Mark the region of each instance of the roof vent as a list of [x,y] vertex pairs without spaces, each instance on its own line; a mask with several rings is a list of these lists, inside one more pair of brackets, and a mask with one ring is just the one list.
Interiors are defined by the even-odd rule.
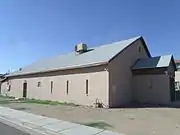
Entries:
[[75,51],[78,53],[82,53],[87,51],[87,45],[83,43],[79,43],[81,44],[77,44],[75,47]]

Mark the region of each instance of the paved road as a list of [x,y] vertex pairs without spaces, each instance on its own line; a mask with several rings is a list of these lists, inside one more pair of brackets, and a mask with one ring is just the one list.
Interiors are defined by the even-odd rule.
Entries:
[[30,135],[26,133],[24,133],[21,131],[7,125],[2,123],[0,123],[0,135]]

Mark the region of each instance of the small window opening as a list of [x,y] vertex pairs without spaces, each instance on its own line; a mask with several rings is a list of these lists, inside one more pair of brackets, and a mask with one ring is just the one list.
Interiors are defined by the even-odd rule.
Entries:
[[41,82],[38,82],[37,85],[37,87],[41,87]]
[[87,96],[89,92],[88,89],[88,80],[86,80],[86,94]]
[[68,96],[69,88],[69,81],[67,79],[66,86],[66,93]]
[[51,95],[53,91],[53,81],[51,81]]
[[11,89],[11,85],[9,81],[7,83],[7,90],[10,91]]

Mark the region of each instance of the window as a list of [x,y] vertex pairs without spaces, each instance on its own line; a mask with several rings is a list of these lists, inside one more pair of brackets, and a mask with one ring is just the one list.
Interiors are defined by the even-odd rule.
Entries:
[[88,95],[88,80],[86,80],[86,95]]
[[69,81],[67,79],[66,86],[66,93],[68,96],[69,86]]
[[53,81],[51,81],[51,95],[53,91]]
[[38,82],[37,85],[37,87],[41,87],[41,82]]
[[7,83],[7,90],[10,91],[11,89],[11,85],[9,81]]
[[180,91],[180,82],[178,81],[176,81],[175,84],[175,91]]

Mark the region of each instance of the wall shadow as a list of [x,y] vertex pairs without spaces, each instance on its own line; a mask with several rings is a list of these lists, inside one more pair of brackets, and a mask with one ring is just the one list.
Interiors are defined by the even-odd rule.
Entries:
[[155,104],[143,103],[145,104],[141,103],[132,103],[130,104],[117,107],[112,107],[112,109],[117,109],[124,108],[129,109],[127,108],[131,109],[135,108],[133,109],[138,108],[136,109],[141,108],[174,108],[179,109],[180,107],[180,101],[173,101],[175,102],[171,102],[170,104]]

